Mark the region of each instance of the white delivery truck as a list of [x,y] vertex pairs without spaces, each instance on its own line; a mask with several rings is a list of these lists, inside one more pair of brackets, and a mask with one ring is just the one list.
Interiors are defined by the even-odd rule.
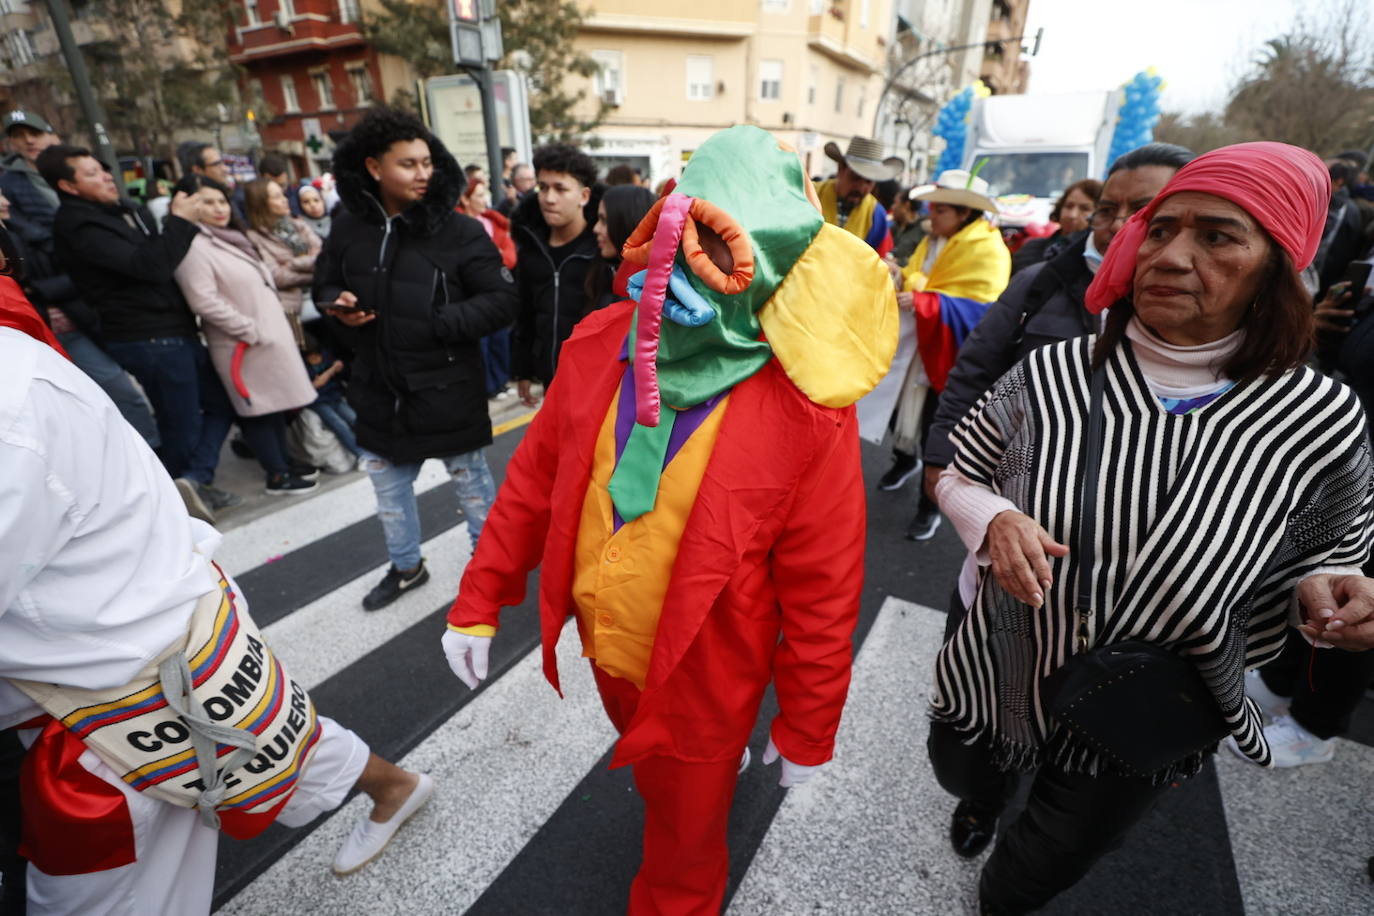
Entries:
[[1008,230],[1047,224],[1052,207],[1065,189],[1082,178],[1103,178],[1122,97],[1120,90],[1055,95],[995,95],[973,101],[963,163],[967,170],[979,169],[978,176],[987,181],[998,200],[1001,225]]

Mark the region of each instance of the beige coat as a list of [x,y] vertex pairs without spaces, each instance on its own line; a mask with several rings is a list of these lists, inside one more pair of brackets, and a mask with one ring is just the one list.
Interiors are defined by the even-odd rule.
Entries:
[[[282,307],[289,317],[294,331],[299,331],[299,316],[302,310],[304,297],[308,291],[313,280],[315,262],[322,246],[321,240],[303,220],[292,216],[291,221],[299,232],[309,243],[308,252],[302,255],[293,255],[289,246],[273,235],[250,229],[247,234],[271,272],[276,286]],[[298,344],[304,343],[298,333]]]
[[[202,230],[175,272],[175,277],[192,310],[199,315],[212,362],[239,416],[258,416],[309,405],[317,397],[279,300],[269,269],[262,261]],[[242,361],[241,374],[252,403],[245,401],[234,385],[231,368],[233,355],[240,340],[250,345]]]

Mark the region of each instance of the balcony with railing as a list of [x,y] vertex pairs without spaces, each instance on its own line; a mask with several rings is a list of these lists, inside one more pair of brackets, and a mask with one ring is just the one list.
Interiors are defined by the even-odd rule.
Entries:
[[235,63],[242,64],[306,53],[316,53],[365,45],[360,23],[361,13],[359,0],[239,0],[243,10],[240,23],[229,36],[230,59]]

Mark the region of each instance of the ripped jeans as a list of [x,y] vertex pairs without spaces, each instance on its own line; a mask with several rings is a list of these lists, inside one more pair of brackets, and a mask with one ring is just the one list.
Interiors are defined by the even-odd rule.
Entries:
[[[386,459],[360,448],[360,467],[369,474],[377,498],[378,512],[391,561],[399,570],[414,570],[421,561],[421,533],[417,501],[413,485],[421,467],[421,462],[396,465]],[[471,452],[441,459],[453,479],[474,549],[495,497],[495,485],[482,448]]]

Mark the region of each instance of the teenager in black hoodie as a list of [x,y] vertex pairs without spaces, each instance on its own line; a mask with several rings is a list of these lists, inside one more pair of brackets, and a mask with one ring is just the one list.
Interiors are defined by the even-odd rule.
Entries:
[[519,290],[519,307],[512,337],[512,372],[521,400],[533,407],[539,402],[530,392],[532,380],[548,386],[555,375],[560,347],[588,310],[584,291],[587,272],[600,266],[599,248],[593,233],[602,188],[596,182],[596,166],[586,154],[571,145],[553,144],[537,150],[533,159],[537,180],[536,189],[517,206],[511,218],[518,255],[516,273]]

